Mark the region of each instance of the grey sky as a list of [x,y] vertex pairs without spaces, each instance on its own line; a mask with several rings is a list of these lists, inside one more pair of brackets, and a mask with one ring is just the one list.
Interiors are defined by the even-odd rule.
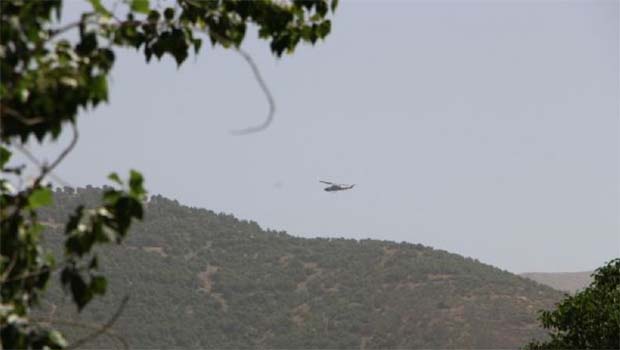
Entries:
[[[255,220],[263,227],[285,230],[294,235],[381,239],[419,243],[465,255],[510,271],[574,271],[592,269],[620,254],[619,117],[619,1],[425,2],[342,2],[336,14],[332,34],[315,48],[301,47],[294,55],[278,60],[269,54],[267,44],[256,40],[252,31],[243,47],[253,55],[277,101],[276,122],[265,132],[243,137],[230,136],[229,130],[261,123],[268,107],[246,63],[235,53],[209,47],[178,70],[171,59],[145,66],[142,55],[129,50],[119,56],[113,74],[110,103],[79,119],[81,137],[77,148],[59,168],[57,173],[74,185],[103,184],[106,173],[136,168],[145,174],[149,191],[177,199],[184,204],[232,213],[239,218]],[[335,194],[323,192],[319,179],[358,184],[355,190]],[[69,2],[67,17],[78,4]]]

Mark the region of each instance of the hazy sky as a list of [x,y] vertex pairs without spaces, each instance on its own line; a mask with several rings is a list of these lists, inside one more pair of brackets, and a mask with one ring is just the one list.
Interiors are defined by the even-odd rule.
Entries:
[[[274,124],[265,132],[243,137],[229,135],[229,130],[261,123],[268,106],[245,61],[233,52],[205,47],[198,57],[193,57],[179,70],[170,58],[145,66],[143,56],[130,49],[119,55],[112,77],[110,103],[79,118],[80,140],[77,148],[56,171],[74,186],[105,184],[106,173],[134,168],[144,172],[150,193],[174,198],[184,204],[227,212],[294,235],[371,238],[418,243],[465,255],[510,271],[575,271],[592,269],[620,254],[619,1],[564,1],[480,2],[469,1],[387,2],[341,2],[327,41],[278,60],[269,54],[268,44],[256,40],[251,31],[243,47],[253,55],[276,99],[277,113]],[[354,191],[325,193],[318,179],[358,184]],[[66,18],[77,12],[79,2],[68,0]],[[43,154],[53,154],[59,147],[48,145]]]

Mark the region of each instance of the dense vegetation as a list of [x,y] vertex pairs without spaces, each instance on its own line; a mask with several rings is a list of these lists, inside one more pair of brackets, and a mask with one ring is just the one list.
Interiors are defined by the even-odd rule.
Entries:
[[[294,237],[282,232],[264,231],[254,222],[238,220],[233,216],[185,206],[160,196],[152,196],[147,203],[144,222],[135,225],[123,246],[106,248],[101,255],[111,288],[105,297],[90,304],[79,316],[80,324],[103,323],[114,311],[126,292],[130,294],[129,303],[112,328],[113,333],[125,339],[132,348],[368,348],[516,348],[545,333],[536,324],[537,310],[550,307],[562,297],[561,293],[526,279],[464,257],[420,245],[371,240],[309,239]],[[79,203],[96,206],[101,190],[90,187],[75,191],[67,188],[54,193],[54,205],[40,213],[48,228],[45,235],[49,245],[58,247],[62,241],[61,227],[56,224]],[[53,320],[74,339],[84,334],[82,327],[65,326],[77,313],[58,288],[53,288],[41,316]],[[118,346],[116,338],[103,336],[89,346],[109,347]]]
[[549,330],[550,339],[545,342],[531,342],[527,348],[531,350],[542,349],[620,349],[620,257],[612,260],[602,267],[597,269],[592,275],[593,281],[588,287],[573,296],[568,296],[552,310],[541,312],[540,320],[543,327]]

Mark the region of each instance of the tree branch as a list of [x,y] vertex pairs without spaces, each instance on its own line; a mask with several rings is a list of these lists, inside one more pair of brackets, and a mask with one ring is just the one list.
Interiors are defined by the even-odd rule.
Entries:
[[[109,328],[113,326],[113,325],[122,313],[128,301],[129,297],[130,296],[126,295],[121,302],[117,310],[109,320],[94,332],[78,340],[74,343],[70,345],[66,348],[68,350],[75,349],[84,344],[96,338],[102,334],[109,332]],[[128,348],[127,344],[123,341],[125,348]]]
[[[45,166],[42,162],[41,162],[26,148],[24,144],[17,144],[16,147],[18,151],[28,158],[31,162],[37,166],[42,170]],[[69,184],[57,175],[51,171],[50,170],[49,175],[51,177],[63,186],[70,187],[71,185]]]
[[74,123],[71,123],[72,128],[73,132],[73,137],[71,142],[68,147],[64,149],[54,162],[50,165],[43,168],[38,181],[39,182],[61,162],[73,149],[77,143],[79,136],[78,130]]
[[80,26],[83,22],[81,19],[80,21],[76,21],[68,24],[59,28],[49,30],[49,35],[50,39],[54,37],[72,29]]
[[30,195],[39,185],[46,175],[54,169],[72,150],[75,146],[77,142],[79,134],[76,127],[74,123],[71,123],[73,132],[73,138],[71,142],[52,163],[51,165],[45,165],[41,168],[41,172],[30,187],[26,192],[19,195],[15,204],[15,209],[12,216],[18,216],[22,209],[26,204],[27,200]]
[[[39,323],[45,323],[62,325],[83,328],[94,330],[100,332],[105,325],[101,325],[89,323],[82,321],[76,321],[61,319],[53,318],[51,313],[49,317],[43,318],[32,318],[33,321]],[[117,341],[122,345],[123,349],[129,349],[129,346],[126,340],[111,329],[106,329],[101,333]],[[126,296],[121,303],[120,307],[124,307],[123,303],[129,298]],[[50,303],[55,311],[56,305]],[[78,346],[74,344],[73,346]]]
[[49,39],[59,35],[72,29],[80,26],[81,25],[85,25],[89,23],[97,23],[97,21],[88,21],[93,15],[96,20],[99,16],[94,12],[86,12],[81,19],[67,24],[61,27],[55,29],[51,29],[48,31],[49,35]]
[[246,61],[250,66],[254,75],[255,79],[258,83],[265,95],[267,99],[269,106],[269,111],[265,120],[262,124],[255,126],[239,130],[234,130],[230,132],[234,135],[244,135],[248,134],[262,131],[266,129],[273,121],[276,109],[275,101],[270,91],[262,77],[260,72],[257,66],[251,56],[246,52],[240,48],[236,48],[236,50]]
[[[236,52],[240,54],[249,65],[253,73],[254,77],[267,99],[269,106],[269,110],[266,118],[264,122],[258,125],[238,130],[232,130],[230,134],[237,135],[245,135],[265,130],[273,121],[275,115],[276,107],[275,101],[271,92],[264,80],[258,67],[249,53],[248,53],[217,33],[207,29],[206,34],[214,38],[223,45],[226,44],[230,45],[234,48]],[[195,6],[191,0],[187,2]]]
[[0,277],[0,286],[10,274],[15,266],[17,260],[14,254],[8,267],[7,268],[2,274]]
[[27,118],[20,113],[4,104],[0,104],[0,117],[4,117],[5,114],[15,119],[24,125],[31,126],[45,122],[45,118],[41,117],[37,117]]
[[8,272],[0,278],[0,287],[4,284],[16,281],[24,280],[31,277],[35,277],[46,273],[50,273],[50,275],[66,265],[67,265],[67,261],[53,267],[46,266],[47,268],[44,267],[38,270],[10,278],[6,279],[8,276]]

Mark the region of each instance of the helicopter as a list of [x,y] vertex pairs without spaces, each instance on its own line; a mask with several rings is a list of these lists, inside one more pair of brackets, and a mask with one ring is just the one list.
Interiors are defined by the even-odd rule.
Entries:
[[331,192],[339,191],[348,190],[352,189],[355,185],[356,184],[348,185],[342,184],[338,184],[326,181],[319,180],[319,182],[329,185],[329,186],[324,189],[324,191]]

